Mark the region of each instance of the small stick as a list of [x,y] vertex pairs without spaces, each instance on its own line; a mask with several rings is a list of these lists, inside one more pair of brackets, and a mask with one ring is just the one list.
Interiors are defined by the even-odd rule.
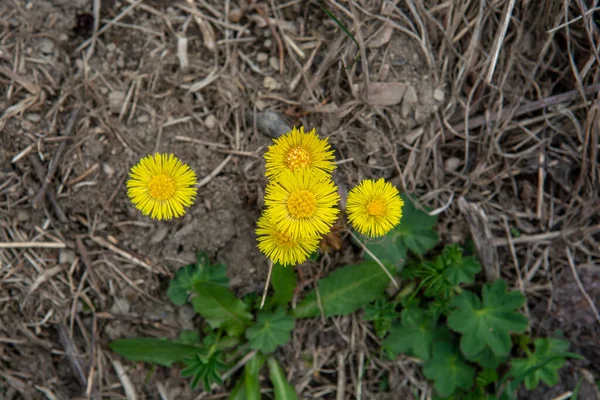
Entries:
[[485,83],[491,83],[497,62],[500,51],[505,37],[515,4],[516,0],[510,0],[505,13],[504,18],[494,45],[494,49],[488,72],[485,79]]
[[536,216],[539,221],[542,217],[544,188],[545,174],[544,165],[545,161],[545,157],[544,153],[540,153],[538,158],[539,162],[538,171],[538,186],[537,197]]
[[569,248],[567,246],[566,252],[569,264],[573,275],[578,287],[585,298],[589,304],[599,324],[600,322],[600,315],[594,303],[594,302],[585,289],[582,283],[576,270],[572,254]]
[[4,249],[13,248],[66,248],[66,245],[64,243],[54,242],[0,242],[0,248]]
[[208,175],[199,182],[196,186],[198,188],[205,186],[207,184],[223,170],[225,166],[229,163],[233,156],[230,154]]
[[[63,223],[68,223],[68,219],[65,213],[62,209],[56,198],[55,190],[46,190],[46,196],[48,200],[54,209],[55,213],[59,220]],[[33,166],[36,174],[41,183],[44,179],[44,169],[41,163],[38,158],[34,155],[29,155],[28,159]]]
[[153,273],[155,273],[150,265],[125,251],[110,243],[106,240],[100,237],[90,236],[93,241],[99,245],[106,248],[119,255],[123,257],[129,261],[144,268]]
[[[33,207],[36,209],[40,202],[45,195],[47,189],[52,180],[55,173],[58,167],[59,161],[64,151],[66,146],[66,142],[61,142],[58,147],[51,160],[48,167],[48,171],[46,176],[42,183],[42,186],[40,190],[34,198],[33,203]],[[74,109],[71,113],[69,117],[68,121],[62,136],[70,136],[76,121],[79,111],[79,109]]]
[[386,267],[383,264],[362,242],[351,230],[347,230],[347,231],[360,245],[367,254],[372,257],[375,262],[381,267],[395,286],[395,287],[399,289],[399,285],[398,284],[393,277]]
[[[544,108],[570,101],[580,96],[581,92],[576,89],[529,103],[521,104],[517,104],[518,108],[511,117],[514,119],[522,115]],[[510,114],[510,110],[504,110],[506,111],[492,113],[475,117],[469,119],[468,124],[469,131],[489,123],[493,123],[505,117]],[[594,84],[584,88],[583,93],[588,96],[600,92],[600,84]],[[462,122],[458,123],[451,128],[458,132],[465,130],[466,122]]]
[[274,264],[272,260],[270,260],[269,265],[268,275],[263,292],[261,303],[260,305],[260,309],[262,309],[266,300],[268,289],[270,283],[273,266],[273,264]]
[[80,357],[77,353],[75,346],[72,340],[67,333],[67,331],[63,324],[59,324],[58,327],[58,334],[59,340],[63,348],[77,379],[82,387],[85,388],[87,387],[87,380],[83,371],[83,367],[81,363]]

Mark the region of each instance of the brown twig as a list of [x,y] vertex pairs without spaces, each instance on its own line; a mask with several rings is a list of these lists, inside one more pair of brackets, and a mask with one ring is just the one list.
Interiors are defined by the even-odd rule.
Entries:
[[[522,105],[514,112],[513,118],[544,108],[563,103],[576,99],[580,95],[581,91],[575,89],[570,91]],[[469,119],[468,124],[469,129],[480,127],[488,123],[492,123],[502,119],[511,113],[508,109],[503,111],[480,116]],[[587,96],[600,92],[600,84],[594,84],[584,88],[584,94]],[[453,130],[460,132],[464,130],[466,125],[465,121],[453,125]]]
[[[61,158],[66,146],[66,141],[62,141],[59,145],[50,162],[48,167],[48,171],[42,183],[42,186],[40,190],[33,199],[33,207],[37,209],[43,197],[45,196],[47,189],[51,182],[58,167],[60,159]],[[62,136],[71,136],[72,131],[80,109],[75,108],[71,113],[64,131],[63,132]]]
[[[56,195],[53,189],[51,190],[46,190],[46,196],[54,210],[56,215],[60,222],[64,223],[68,223],[68,219],[65,213],[57,200]],[[42,183],[44,180],[44,169],[41,163],[38,158],[34,155],[29,155],[28,159],[33,166],[37,177]]]

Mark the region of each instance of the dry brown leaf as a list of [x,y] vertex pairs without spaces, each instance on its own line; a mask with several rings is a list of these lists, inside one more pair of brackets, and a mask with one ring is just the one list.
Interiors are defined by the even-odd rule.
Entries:
[[372,48],[378,48],[388,43],[391,38],[393,31],[393,27],[389,22],[385,22],[382,28],[372,36],[374,38],[367,43],[367,47]]
[[367,102],[372,105],[381,106],[387,106],[399,104],[402,100],[407,89],[408,85],[400,82],[370,82],[368,89],[368,97]]

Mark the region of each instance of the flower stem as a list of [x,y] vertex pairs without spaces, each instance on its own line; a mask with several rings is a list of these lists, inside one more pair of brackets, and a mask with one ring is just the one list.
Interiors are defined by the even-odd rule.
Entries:
[[267,280],[264,288],[261,302],[260,307],[260,309],[262,309],[264,305],[266,298],[268,290],[268,287],[270,283],[273,266],[273,262],[271,259],[269,263],[269,268]]
[[388,270],[383,264],[362,242],[351,230],[348,230],[349,234],[354,238],[363,249],[383,270],[384,271],[395,286],[395,287],[399,289],[399,285]]

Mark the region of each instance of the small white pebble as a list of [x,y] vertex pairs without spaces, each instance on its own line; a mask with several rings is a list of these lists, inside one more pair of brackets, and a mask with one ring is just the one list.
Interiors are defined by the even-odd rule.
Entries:
[[207,129],[213,129],[216,127],[217,121],[216,117],[214,115],[210,114],[205,119],[204,123]]

